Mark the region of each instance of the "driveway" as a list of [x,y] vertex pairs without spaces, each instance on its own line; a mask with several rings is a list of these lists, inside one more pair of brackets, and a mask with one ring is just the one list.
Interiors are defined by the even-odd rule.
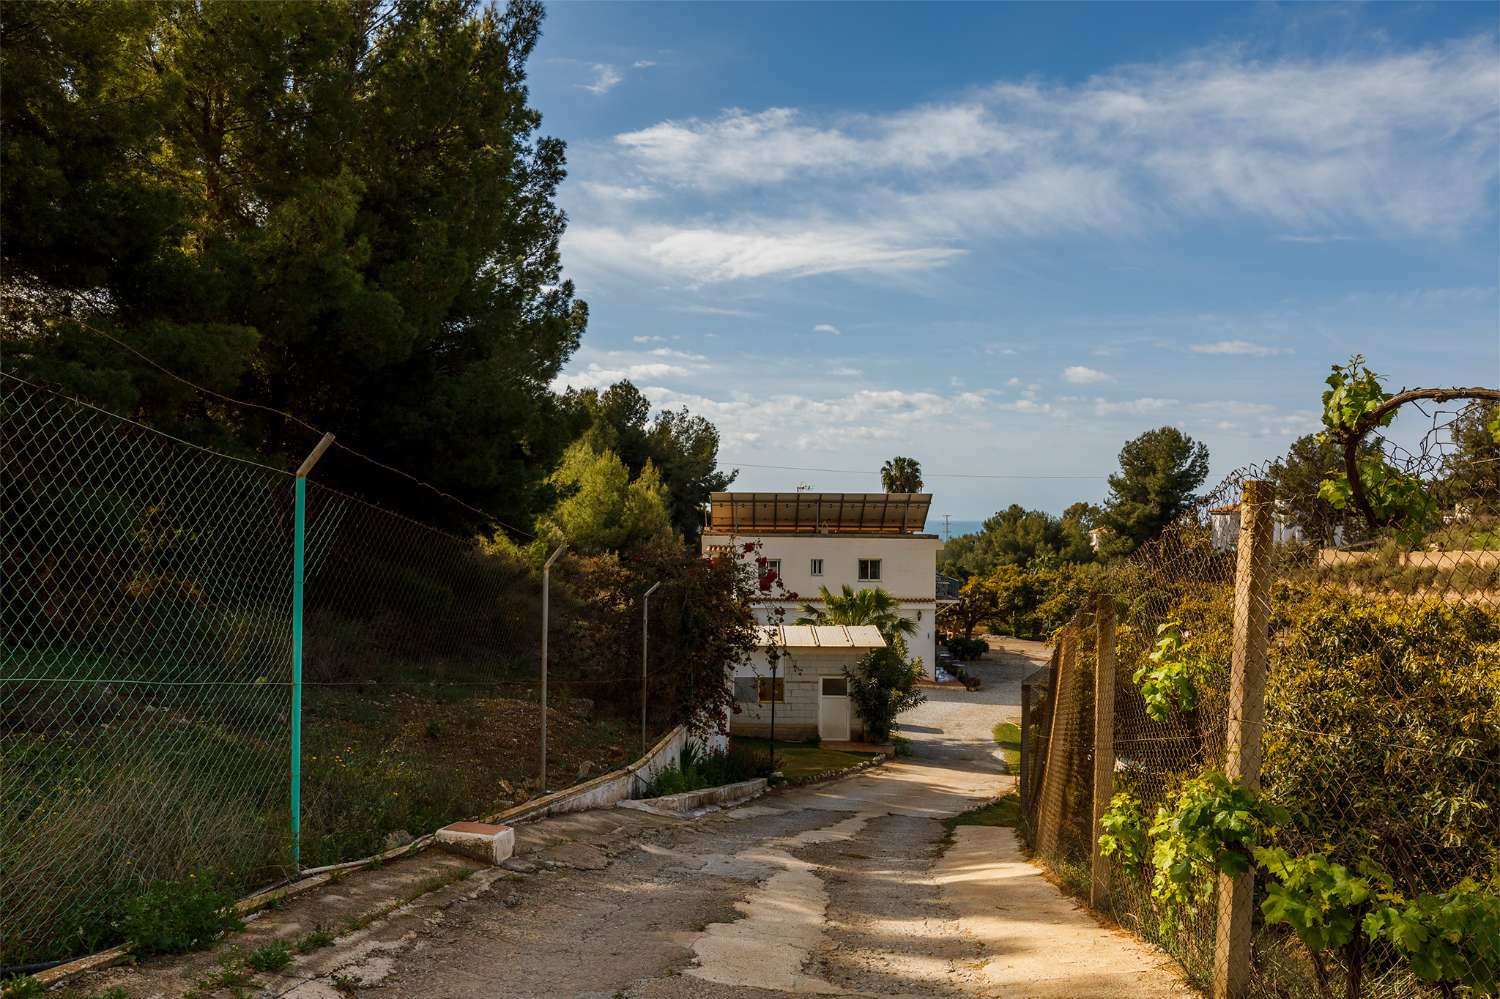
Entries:
[[[311,997],[482,997],[636,999],[761,999],[812,994],[873,996],[1142,997],[1189,995],[1163,957],[1120,932],[1102,928],[1025,862],[1011,829],[961,826],[951,838],[939,820],[1010,791],[989,732],[997,721],[1018,718],[1019,679],[1036,664],[1025,656],[994,653],[974,669],[985,681],[982,690],[928,689],[928,702],[901,718],[902,729],[913,741],[914,755],[823,786],[773,793],[746,805],[688,822],[619,809],[554,818],[518,828],[518,855],[526,872],[465,868],[465,861],[434,852],[358,876],[254,922],[236,944],[247,949],[267,939],[294,939],[319,923],[348,925],[347,913],[373,910],[380,917],[258,983],[264,995]],[[129,995],[172,994],[170,981],[192,981],[192,972],[178,969],[171,978],[150,971],[112,973],[97,985],[125,984]],[[470,875],[401,908],[394,901],[410,886]]]

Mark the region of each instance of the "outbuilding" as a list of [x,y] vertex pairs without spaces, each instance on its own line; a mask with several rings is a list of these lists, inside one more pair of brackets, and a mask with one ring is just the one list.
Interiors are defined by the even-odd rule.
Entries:
[[[833,742],[864,738],[863,724],[854,711],[849,695],[847,672],[852,672],[864,655],[887,646],[877,627],[870,625],[762,625],[758,652],[736,669],[733,682],[737,712],[731,715],[730,728],[733,734],[765,737],[771,734],[773,702],[775,711],[775,735],[778,740],[797,741],[816,737]],[[773,646],[779,655],[773,677],[769,657]]]

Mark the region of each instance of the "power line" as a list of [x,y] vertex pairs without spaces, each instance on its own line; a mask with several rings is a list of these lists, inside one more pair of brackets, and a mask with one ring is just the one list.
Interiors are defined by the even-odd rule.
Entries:
[[[1081,479],[1096,480],[1109,477],[1107,473],[952,473],[923,471],[923,478],[1000,479]],[[746,463],[721,458],[721,465],[749,468],[878,476],[878,471],[798,466],[792,466]]]
[[[198,392],[235,406],[259,410],[279,416],[320,437],[326,432],[289,413],[263,404],[237,399],[199,385],[177,374],[144,353],[107,332],[73,316],[39,309],[54,318],[73,323],[83,329],[107,340],[174,380]],[[476,507],[441,489],[405,471],[380,461],[359,451],[336,438],[332,445],[353,456],[389,473],[403,478],[475,514],[527,538],[536,538],[532,533],[509,524],[493,514]]]

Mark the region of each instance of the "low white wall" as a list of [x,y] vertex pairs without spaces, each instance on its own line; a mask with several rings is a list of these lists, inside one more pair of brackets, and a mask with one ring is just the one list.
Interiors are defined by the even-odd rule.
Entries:
[[514,823],[565,813],[612,807],[621,801],[638,797],[643,794],[661,771],[678,763],[683,748],[690,738],[712,750],[727,750],[728,734],[713,733],[705,737],[690,737],[686,726],[679,725],[664,736],[641,758],[633,763],[580,784],[528,802],[486,818],[485,822]]

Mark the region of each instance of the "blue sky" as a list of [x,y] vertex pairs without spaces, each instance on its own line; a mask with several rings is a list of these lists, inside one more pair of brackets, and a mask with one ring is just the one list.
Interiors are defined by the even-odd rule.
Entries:
[[545,130],[569,142],[564,267],[591,308],[590,332],[559,384],[602,385],[628,376],[660,406],[685,406],[720,425],[725,466],[741,468],[737,489],[877,490],[879,462],[900,453],[922,461],[937,512],[974,520],[1013,502],[1058,511],[1075,499],[1101,500],[1122,442],[1148,428],[1173,423],[1210,446],[1214,477],[1276,454],[1317,424],[1318,395],[1329,364],[1361,351],[1393,385],[1500,383],[1500,180],[1500,48],[1496,4],[1329,6],[1206,5],[576,4],[553,5],[530,71]]

